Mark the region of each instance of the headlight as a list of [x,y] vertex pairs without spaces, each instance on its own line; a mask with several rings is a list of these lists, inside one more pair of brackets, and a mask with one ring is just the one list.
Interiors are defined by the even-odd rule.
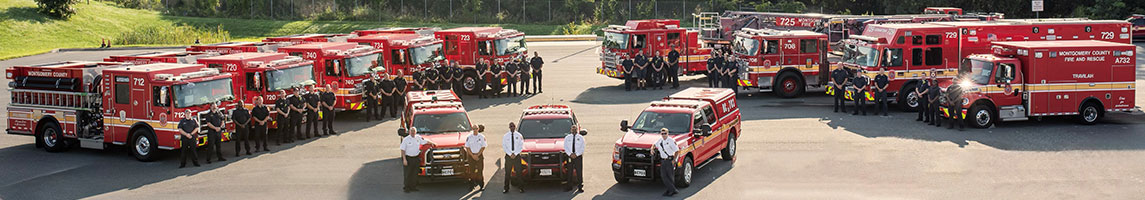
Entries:
[[619,145],[614,145],[613,161],[614,160],[620,160],[620,156],[621,146]]

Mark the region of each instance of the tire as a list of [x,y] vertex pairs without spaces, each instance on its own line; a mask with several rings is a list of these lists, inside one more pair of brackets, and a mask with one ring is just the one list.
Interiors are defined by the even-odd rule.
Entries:
[[695,169],[695,167],[693,163],[693,159],[690,157],[686,157],[682,167],[677,170],[679,171],[676,177],[676,185],[681,188],[686,188],[690,186],[692,182]]
[[155,160],[157,154],[158,149],[157,148],[158,144],[156,140],[153,132],[142,128],[135,131],[132,135],[131,146],[129,150],[132,156],[138,160],[144,162],[149,162]]
[[614,173],[614,179],[615,179],[617,183],[621,183],[621,184],[630,182],[629,181],[629,179],[624,177],[619,173]]
[[477,76],[475,71],[469,70],[465,70],[464,75],[462,81],[463,93],[465,94],[472,95],[476,94],[476,81],[477,83],[476,78]]
[[777,96],[781,98],[794,98],[800,96],[804,93],[806,88],[806,84],[803,79],[791,72],[785,72],[779,76],[773,84],[772,89]]
[[66,150],[68,146],[66,143],[67,139],[63,138],[62,131],[60,127],[57,122],[51,121],[47,121],[45,125],[41,129],[40,133],[37,134],[36,138],[39,143],[41,143],[44,148],[48,152],[61,152]]
[[914,94],[914,90],[917,83],[909,83],[903,86],[897,94],[896,97],[896,103],[901,110],[908,111],[917,111],[920,105],[918,101],[920,97]]
[[729,161],[733,159],[734,159],[736,151],[736,140],[735,135],[731,135],[731,133],[729,133],[728,138],[727,145],[721,152],[721,157],[723,160],[727,160]]
[[991,106],[984,105],[978,104],[973,106],[972,106],[969,113],[971,118],[967,119],[967,120],[972,127],[979,128],[986,128],[990,127],[997,122],[998,118]]
[[1093,125],[1097,123],[1103,116],[1103,110],[1099,104],[1090,101],[1083,104],[1079,109],[1079,114],[1077,117],[1079,123],[1085,125]]

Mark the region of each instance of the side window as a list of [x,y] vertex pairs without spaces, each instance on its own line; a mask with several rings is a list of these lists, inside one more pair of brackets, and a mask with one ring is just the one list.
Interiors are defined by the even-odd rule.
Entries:
[[337,74],[335,69],[341,67],[341,61],[339,60],[326,60],[325,63],[325,69],[326,75],[331,76],[338,76],[339,74],[338,72]]
[[[669,43],[677,45],[678,45],[683,42],[681,41],[680,40],[680,33],[668,33],[666,38]],[[680,48],[680,46],[677,46],[677,48]]]
[[128,83],[116,83],[115,86],[115,102],[118,104],[129,104],[130,100],[130,87]]
[[926,65],[931,66],[941,65],[943,64],[942,53],[942,48],[938,47],[933,47],[926,50]]
[[712,107],[705,107],[703,110],[707,119],[707,122],[710,124],[715,124],[716,118],[715,114],[713,111]]
[[912,40],[912,44],[915,45],[922,45],[923,43],[923,37],[920,35],[913,35],[915,36],[911,36]]
[[694,117],[692,124],[692,128],[698,128],[705,122],[703,118],[704,118],[704,116],[702,112],[697,112],[693,114],[693,119]]
[[222,65],[220,64],[208,64],[207,67],[210,68],[218,69],[222,69]]
[[818,52],[818,43],[816,39],[802,39],[804,40],[800,40],[800,45],[801,53],[814,53]]
[[1008,63],[1000,63],[1002,64],[998,64],[998,69],[996,73],[995,79],[995,83],[1000,84],[1002,84],[1010,81],[1014,79],[1015,74],[1013,69],[1013,65]]
[[288,54],[291,56],[303,57],[302,53],[300,52],[292,52]]
[[775,54],[779,53],[779,41],[777,40],[766,40],[766,44],[765,47],[763,54]]
[[905,37],[903,36],[899,36],[896,41],[897,44],[904,44],[905,42]]
[[900,48],[896,48],[892,49],[886,49],[884,53],[883,66],[889,67],[893,67],[902,66],[903,64],[902,49]]
[[492,55],[492,48],[493,48],[490,41],[480,41],[482,42],[478,42],[478,54],[481,55]]
[[404,50],[396,49],[395,50],[391,50],[392,65],[393,64],[405,64],[405,55]]
[[245,74],[246,84],[247,85],[246,89],[250,91],[260,91],[262,87],[262,77],[260,72],[249,72]]
[[154,106],[165,107],[169,106],[171,101],[172,96],[170,92],[168,87],[166,86],[158,87],[160,86],[155,86],[152,90],[153,94],[153,98],[151,99],[155,99],[154,104]]
[[637,49],[641,49],[645,47],[646,39],[646,35],[633,35],[633,43],[632,48]]
[[924,57],[923,56],[923,50],[920,48],[914,48],[911,50],[912,56],[911,65],[914,66],[922,66],[923,64]]
[[445,54],[452,55],[457,55],[461,52],[458,51],[458,45],[454,44],[457,43],[457,36],[451,35],[448,36],[447,35],[445,39],[444,46]]
[[942,40],[940,35],[927,35],[926,38],[926,44],[929,45],[936,45],[940,44]]

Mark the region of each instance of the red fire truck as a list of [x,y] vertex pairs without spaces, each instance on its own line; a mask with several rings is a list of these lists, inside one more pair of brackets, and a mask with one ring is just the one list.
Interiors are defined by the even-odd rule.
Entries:
[[304,59],[314,61],[313,68],[317,84],[322,85],[329,83],[336,83],[337,91],[335,92],[337,99],[335,110],[360,110],[364,108],[364,101],[361,94],[363,82],[370,79],[370,75],[381,75],[383,68],[378,67],[382,60],[382,51],[369,46],[343,42],[339,43],[316,42],[278,48],[279,52],[300,57]]
[[797,31],[761,30],[746,28],[737,33],[731,49],[735,53],[735,57],[746,65],[739,75],[738,85],[746,92],[773,91],[778,97],[791,98],[802,95],[807,87],[824,87],[829,77],[830,65],[827,58],[829,44],[826,34],[809,31]]
[[191,64],[195,64],[197,59],[205,57],[215,56],[219,55],[218,53],[208,52],[148,52],[146,53],[141,53],[118,56],[110,56],[109,58],[105,58],[104,61],[109,62],[120,62],[129,63],[137,65],[156,63],[168,63]]
[[962,15],[963,13],[963,9],[959,8],[951,7],[928,7],[926,8],[925,8],[923,13],[926,14],[939,14],[958,15]]
[[[8,106],[8,134],[34,135],[38,147],[42,147],[51,152],[63,151],[75,144],[84,148],[102,149],[110,145],[128,146],[132,155],[140,161],[150,161],[155,159],[159,150],[172,150],[180,148],[180,136],[177,123],[188,109],[201,114],[208,110],[210,103],[221,102],[223,110],[229,108],[233,97],[231,86],[231,75],[196,64],[179,64],[163,63],[139,65],[123,65],[107,62],[60,62],[37,65],[15,66],[6,70],[7,78],[12,80],[11,89],[12,102]],[[205,127],[198,145],[206,145]],[[229,133],[224,133],[224,140],[229,140]],[[230,122],[226,122],[225,126],[231,129]]]
[[369,45],[382,51],[382,60],[387,62],[382,63],[388,74],[395,75],[399,69],[404,71],[404,78],[408,79],[410,84],[414,84],[411,76],[414,69],[422,69],[431,67],[435,64],[442,64],[444,57],[441,56],[442,50],[442,41],[432,36],[407,33],[380,33],[371,35],[349,39],[349,42],[353,42],[362,45]]
[[348,38],[352,38],[358,36],[351,34],[295,34],[293,35],[282,36],[276,37],[269,37],[264,39],[263,42],[288,42],[294,44],[300,44],[316,42],[346,42]]
[[229,54],[245,52],[257,52],[268,53],[277,52],[277,48],[292,45],[292,43],[286,42],[224,42],[222,43],[199,45],[194,45],[187,48],[186,51],[191,52],[210,52],[224,55]]
[[567,167],[568,157],[564,152],[564,137],[570,133],[572,126],[579,126],[577,119],[571,108],[566,105],[535,105],[525,109],[518,124],[519,131],[525,139],[522,151],[524,169],[522,173],[525,180],[565,180],[569,172]]
[[428,145],[422,146],[421,162],[407,164],[417,164],[421,168],[419,176],[433,180],[442,180],[466,178],[469,166],[467,162],[470,158],[462,152],[466,137],[473,134],[473,128],[466,111],[457,95],[448,90],[432,90],[430,91],[412,91],[407,93],[405,110],[402,115],[400,128],[398,130],[399,135],[404,137],[409,129],[416,128],[418,134],[427,140],[437,144],[433,148]]
[[718,44],[729,45],[734,36],[735,31],[745,28],[787,30],[807,30],[827,34],[830,41],[835,42],[845,39],[854,34],[862,33],[867,25],[894,23],[917,23],[943,21],[991,21],[1005,18],[1003,13],[971,13],[963,15],[960,8],[929,8],[925,10],[923,14],[881,15],[842,15],[811,13],[785,13],[742,11],[727,11],[721,14],[714,12],[704,12],[693,16],[705,44],[712,45]]
[[936,69],[940,79],[948,80],[956,76],[960,64],[966,56],[973,54],[990,53],[991,42],[1002,41],[1098,40],[1125,43],[1130,43],[1129,24],[1123,21],[1109,20],[1054,19],[1040,19],[1036,20],[1002,20],[986,22],[937,22],[922,24],[885,24],[869,26],[863,35],[857,35],[843,41],[844,58],[840,65],[851,70],[861,69],[866,71],[872,78],[879,68],[886,68],[890,75],[891,82],[888,88],[888,95],[893,95],[890,101],[898,102],[899,106],[907,110],[913,110],[918,106],[917,97],[912,91],[917,83],[915,79],[926,76],[931,69]]
[[498,64],[502,64],[514,59],[527,55],[527,47],[523,32],[512,29],[504,29],[500,27],[462,27],[433,32],[435,37],[444,42],[444,56],[449,61],[457,61],[464,69],[463,85],[465,94],[474,94],[476,82],[478,77],[474,67],[478,59],[486,59]]
[[379,28],[364,30],[357,30],[352,32],[352,34],[357,36],[362,37],[379,34],[411,34],[428,35],[432,36],[434,31],[435,32],[439,30],[439,28],[420,27],[415,28],[400,27],[396,28]]
[[[253,108],[254,104],[254,97],[259,96],[264,97],[264,105],[273,106],[279,96],[280,91],[285,91],[289,94],[294,92],[287,89],[302,87],[315,84],[313,73],[313,61],[306,60],[295,56],[288,56],[284,53],[237,53],[227,55],[203,58],[198,60],[199,63],[221,71],[233,74],[233,90],[239,96],[235,97],[245,102],[244,107]],[[270,127],[276,127],[276,123],[272,122]],[[271,116],[276,113],[272,109]]]
[[735,156],[736,141],[740,135],[740,114],[734,91],[724,88],[702,88],[692,87],[655,102],[645,109],[629,127],[627,119],[620,122],[620,130],[625,133],[615,144],[611,166],[617,183],[627,183],[630,179],[645,180],[659,180],[660,161],[656,152],[650,150],[652,145],[662,137],[658,133],[661,128],[667,128],[671,138],[677,141],[680,150],[675,156],[676,160],[673,164],[677,165],[676,185],[686,187],[692,183],[693,173],[696,169],[713,160],[719,155],[725,160],[731,161]]
[[601,66],[596,69],[597,73],[610,77],[620,79],[624,79],[623,68],[620,64],[622,60],[635,57],[639,51],[647,57],[655,56],[654,51],[659,51],[661,56],[666,56],[673,46],[677,49],[680,54],[679,62],[681,75],[705,74],[707,70],[707,59],[711,57],[711,49],[703,46],[698,39],[698,32],[679,27],[680,21],[667,19],[655,19],[651,20],[630,20],[624,26],[612,25],[603,29],[605,38],[601,48]]
[[958,81],[955,87],[963,87],[965,102],[961,107],[963,115],[970,115],[966,122],[974,127],[985,128],[1001,121],[1025,120],[1031,117],[1075,115],[1082,124],[1094,124],[1107,112],[1136,110],[1135,101],[1136,60],[1134,56],[1136,46],[1129,44],[1092,40],[1048,41],[994,42],[993,54],[977,54],[969,56],[965,64],[971,72]]

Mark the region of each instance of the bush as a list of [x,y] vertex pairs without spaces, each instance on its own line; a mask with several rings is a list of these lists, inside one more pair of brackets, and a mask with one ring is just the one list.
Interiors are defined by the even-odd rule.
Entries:
[[57,18],[66,19],[77,12],[71,6],[77,2],[77,0],[35,0],[38,6],[38,12]]
[[213,28],[202,28],[185,25],[179,25],[177,26],[149,26],[136,28],[120,34],[120,37],[114,39],[113,43],[120,45],[162,44],[177,45],[182,45],[191,44],[198,40],[202,43],[215,43],[229,41],[230,37],[229,32],[223,29],[221,25]]
[[587,35],[594,34],[594,27],[591,23],[585,22],[578,23],[574,22],[570,22],[559,29],[558,32],[552,33],[555,35]]

